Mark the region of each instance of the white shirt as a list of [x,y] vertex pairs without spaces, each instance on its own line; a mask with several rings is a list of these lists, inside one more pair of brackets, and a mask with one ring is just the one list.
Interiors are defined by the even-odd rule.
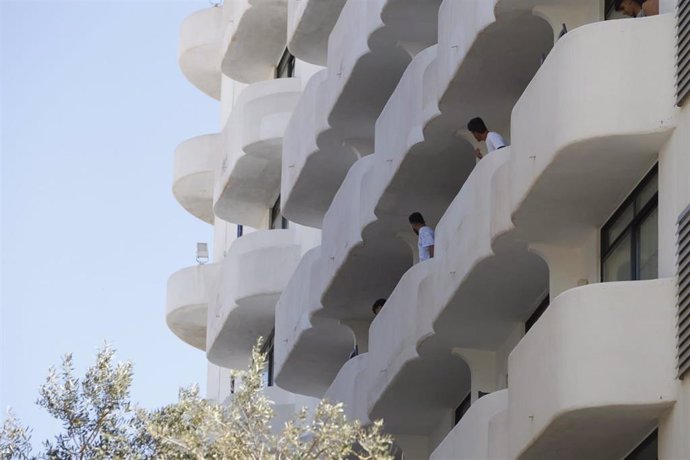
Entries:
[[425,226],[419,230],[418,240],[419,258],[420,262],[428,259],[431,257],[429,248],[434,245],[434,231],[431,227]]
[[491,152],[507,145],[505,139],[499,134],[495,132],[488,132],[486,140],[487,150],[489,152]]

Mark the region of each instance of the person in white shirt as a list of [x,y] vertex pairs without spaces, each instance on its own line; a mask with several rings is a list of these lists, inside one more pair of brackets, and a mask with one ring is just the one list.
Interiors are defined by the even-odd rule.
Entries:
[[433,257],[434,257],[434,230],[430,227],[426,226],[423,216],[418,212],[414,212],[409,217],[409,222],[414,232],[418,235],[418,239],[419,261],[421,262]]
[[[483,120],[477,117],[469,121],[466,128],[472,133],[475,139],[479,142],[485,141],[487,146],[488,153],[507,146],[507,143],[501,135],[493,131],[489,131]],[[477,158],[481,159],[483,156],[478,148],[474,150]]]

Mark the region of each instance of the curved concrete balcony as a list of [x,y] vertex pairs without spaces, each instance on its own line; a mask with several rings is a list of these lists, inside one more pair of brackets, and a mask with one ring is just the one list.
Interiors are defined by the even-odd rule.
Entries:
[[317,0],[288,0],[287,24],[288,46],[291,53],[301,60],[318,65],[325,66],[327,62],[328,39],[339,17],[346,0],[331,0],[327,1]]
[[507,458],[503,456],[495,455],[494,450],[497,444],[496,439],[492,439],[490,425],[497,415],[507,410],[508,404],[508,390],[501,390],[482,397],[473,404],[458,423],[433,452],[430,457],[431,460],[446,460],[450,459],[465,460]]
[[[439,0],[374,0],[365,2],[351,1],[346,3],[330,35],[326,68],[311,79],[286,131],[281,193],[284,213],[290,220],[314,227],[320,227],[323,216],[351,165],[359,158],[373,152],[375,121],[398,82],[412,55],[436,42]],[[415,27],[409,27],[410,21],[414,21]]]
[[170,276],[167,284],[166,321],[171,331],[187,344],[204,351],[206,350],[206,336],[208,303],[214,295],[217,288],[218,277],[220,266],[216,263],[203,265],[197,265],[180,270]]
[[261,226],[267,210],[271,208],[280,192],[282,145],[285,128],[301,93],[301,84],[298,78],[286,78],[259,82],[245,88],[239,96],[223,134],[225,149],[225,156],[219,181],[217,185],[214,209],[216,215],[224,220],[257,228]]
[[248,234],[234,241],[221,266],[218,295],[213,306],[209,311],[209,319],[207,358],[214,364],[229,368],[242,368],[248,365],[252,347],[260,336],[267,337],[273,328],[275,321],[275,306],[277,301],[305,251],[294,230],[264,230]]
[[364,389],[362,374],[366,370],[368,354],[364,353],[356,356],[348,360],[342,367],[331,385],[325,395],[325,399],[334,402],[344,402],[344,410],[348,420],[357,420],[363,425],[367,425],[370,423],[366,409],[365,399],[358,397]]
[[[610,21],[590,25],[569,33],[558,42],[559,52],[550,55],[513,110],[512,125],[513,137],[510,173],[513,220],[521,235],[529,235],[529,240],[547,243],[581,243],[592,227],[598,228],[656,161],[659,150],[674,129],[676,113],[672,106],[674,76],[668,67],[673,60],[673,19],[668,15],[649,17],[642,21]],[[650,67],[657,68],[644,83],[620,83],[631,72],[648,71]],[[631,45],[622,48],[611,45],[593,52],[595,41],[630,40]],[[541,122],[548,131],[537,142],[529,132]],[[595,78],[586,78],[604,67],[608,70]],[[554,184],[560,185],[557,196]],[[630,100],[631,91],[638,95]]]
[[320,301],[314,296],[317,291],[314,285],[320,283],[321,271],[318,262],[320,258],[320,247],[315,247],[305,254],[276,305],[274,362],[275,380],[278,385],[291,391],[321,398],[346,361],[354,346],[354,336],[349,328],[332,319],[313,317],[313,312],[321,308]]
[[223,15],[222,8],[212,7],[194,13],[185,19],[181,26],[178,58],[180,67],[187,80],[207,95],[220,101],[221,73],[220,69],[221,55],[221,49],[223,38]]
[[[561,39],[513,110],[513,146],[490,154],[479,163],[437,226],[436,258],[413,268],[400,281],[370,329],[367,378],[371,380],[368,397],[370,418],[392,419],[400,424],[391,431],[427,434],[443,410],[453,409],[458,387],[468,366],[471,376],[495,365],[496,351],[512,338],[550,287],[551,298],[577,284],[582,279],[596,280],[583,266],[569,267],[548,246],[557,241],[561,248],[575,248],[565,256],[583,257],[579,250],[651,166],[660,147],[673,129],[672,17],[658,17],[637,21],[618,21],[594,24],[573,31]],[[624,73],[655,69],[644,84],[634,87],[644,95],[644,102],[629,97],[631,88],[618,84]],[[457,379],[430,378],[424,395],[415,394],[430,365],[439,361],[457,374]],[[593,56],[594,43],[609,43],[613,48],[621,37],[646,44],[621,52],[605,47]],[[495,384],[472,378],[472,389],[493,391]],[[539,125],[547,131],[541,143],[532,140],[531,127]],[[431,409],[424,417],[403,417],[399,414],[414,413],[419,403]],[[612,78],[587,79],[605,64]],[[558,110],[564,93],[575,93],[567,110]],[[494,355],[477,360],[478,349]],[[440,396],[436,401],[427,401],[428,394]],[[415,331],[407,330],[402,322],[414,325]],[[620,114],[637,114],[622,119]]]
[[[404,382],[413,381],[414,363],[435,360],[454,349],[469,365],[474,375],[472,358],[466,349],[497,350],[526,319],[550,285],[551,298],[587,278],[594,282],[595,276],[578,266],[563,274],[563,267],[569,266],[549,246],[580,248],[647,171],[674,124],[671,65],[672,17],[658,17],[639,22],[615,21],[584,26],[561,39],[513,110],[513,146],[491,154],[479,163],[437,226],[436,258],[430,261],[432,274],[421,282],[405,276],[390,297],[417,285],[422,299],[403,294],[400,301],[386,302],[390,318],[383,327],[403,327],[395,320],[410,302],[429,307],[417,311],[417,332],[406,346],[375,345],[374,338],[391,335],[377,328],[378,317],[370,331],[369,375],[373,377],[370,414],[373,418],[385,416],[385,408],[408,390]],[[648,95],[643,104],[629,98],[629,89],[618,83],[624,74],[651,68],[658,69],[639,90]],[[607,49],[600,49],[601,56],[592,56],[593,43],[615,43],[615,37],[649,41],[647,45],[631,47],[627,52],[609,53]],[[530,139],[531,126],[540,125],[548,131],[541,144]],[[605,64],[612,78],[591,79],[583,86],[586,75],[592,75]],[[567,110],[560,110],[564,93],[574,93]],[[446,388],[442,378],[432,382],[433,394]],[[564,255],[575,260],[582,256],[576,251]],[[621,121],[621,114],[637,114]],[[583,126],[582,119],[593,120]]]
[[673,279],[597,284],[570,290],[558,296],[540,320],[511,353],[509,360],[510,383],[508,415],[510,458],[622,458],[657,425],[659,416],[673,404],[676,390],[675,379],[675,284]]
[[221,64],[222,72],[231,79],[248,84],[273,78],[274,69],[284,50],[287,31],[287,0],[248,0],[249,7],[239,13],[239,17],[235,17],[230,26],[226,38],[225,52]]
[[[403,239],[413,240],[406,217],[413,210],[422,210],[428,222],[437,222],[475,165],[473,145],[457,136],[458,120],[465,120],[480,112],[487,118],[507,124],[511,108],[524,88],[514,81],[528,82],[537,70],[540,53],[551,47],[553,32],[548,23],[524,11],[505,13],[497,20],[479,27],[458,11],[456,19],[478,29],[476,39],[464,65],[456,64],[457,69],[451,77],[440,72],[438,46],[430,47],[418,53],[407,68],[376,123],[376,153],[368,166],[370,172],[355,177],[350,172],[335,197],[323,221],[323,251],[332,261],[324,264],[332,274],[321,299],[328,314],[341,318],[368,318],[371,299],[387,295],[392,290],[402,274],[412,263],[410,247]],[[473,55],[496,54],[497,67],[487,69],[486,60],[477,61]],[[512,33],[516,36],[510,39],[520,51],[496,49],[495,43],[505,42]],[[494,95],[496,87],[504,88],[499,100],[485,105]],[[482,72],[497,75],[492,79],[477,79],[476,75]],[[358,203],[360,209],[350,212],[352,202]],[[343,245],[343,231],[351,233]],[[438,86],[436,81],[447,81],[447,86]],[[449,37],[443,37],[445,47]],[[488,9],[493,20],[493,9]]]
[[[473,148],[468,142],[456,135],[458,119],[468,119],[481,109],[493,118],[507,121],[512,105],[524,88],[513,85],[501,95],[502,103],[482,106],[476,93],[486,93],[490,99],[496,81],[476,81],[476,74],[482,71],[476,58],[459,70],[460,65],[440,67],[438,47],[433,46],[418,53],[410,63],[376,123],[376,154],[362,158],[351,168],[323,220],[322,271],[326,275],[318,293],[323,304],[321,310],[314,312],[315,316],[326,316],[368,324],[371,319],[371,299],[388,296],[413,260],[414,236],[409,229],[406,216],[416,209],[422,210],[429,223],[437,222],[474,166]],[[528,81],[536,71],[541,51],[551,47],[553,32],[546,22],[522,11],[517,21],[513,12],[502,20],[513,25],[512,29],[503,26],[489,39],[478,40],[476,55],[494,50],[496,43],[516,31],[527,31],[518,52],[500,58],[506,61],[505,68],[495,69],[504,80],[497,86],[506,87],[506,81]],[[482,28],[493,24],[493,9],[489,8],[490,22],[477,25],[458,11],[454,11],[455,19],[480,35]],[[471,88],[463,89],[453,79],[462,77],[465,85],[471,77],[475,79]],[[456,105],[439,109],[441,102],[454,100]],[[452,48],[449,38],[444,36],[443,47]],[[283,164],[284,175],[294,165]],[[323,85],[315,76],[310,85]],[[303,101],[311,93],[307,88]],[[463,54],[455,59],[462,62]],[[286,133],[286,152],[289,140]],[[436,81],[447,81],[444,86]]]
[[210,134],[189,139],[178,146],[175,153],[173,172],[173,194],[182,207],[198,218],[212,225],[214,221],[213,206],[213,195],[214,171],[219,155],[220,139],[218,134]]
[[264,393],[273,404],[274,416],[272,422],[272,431],[276,434],[282,431],[286,422],[292,420],[297,412],[304,408],[312,409],[316,407],[319,401],[316,399],[292,393],[275,386],[269,386],[264,389]]

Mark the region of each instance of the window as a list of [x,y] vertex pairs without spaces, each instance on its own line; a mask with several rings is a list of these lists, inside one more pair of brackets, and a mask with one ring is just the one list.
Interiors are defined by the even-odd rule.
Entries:
[[275,78],[289,78],[294,76],[295,72],[295,57],[291,54],[286,47],[276,67],[275,72]]
[[615,0],[605,0],[604,10],[605,16],[605,18],[609,18],[609,17],[615,10],[614,8],[615,4]]
[[601,281],[619,281],[653,279],[658,277],[658,181],[657,166],[655,166],[642,181],[603,227],[601,231]]
[[550,303],[550,299],[548,293],[534,311],[525,323],[525,333],[527,333],[534,325],[537,321],[547,309]]
[[639,444],[631,453],[626,456],[624,460],[658,460],[658,431],[656,428],[652,433]]
[[[471,405],[471,390],[455,410],[454,419],[456,425],[462,418],[469,409]],[[477,393],[477,400],[491,393],[479,391]]]
[[263,373],[262,377],[263,383],[265,387],[269,387],[274,385],[273,379],[274,377],[274,330],[272,330],[268,336],[263,342],[261,348],[260,352],[266,356],[266,366]]
[[461,419],[470,407],[471,405],[471,391],[467,395],[456,409],[455,412],[455,424],[457,424]]
[[281,211],[281,206],[280,197],[279,195],[276,201],[271,209],[270,216],[269,229],[288,229],[288,221],[282,216]]

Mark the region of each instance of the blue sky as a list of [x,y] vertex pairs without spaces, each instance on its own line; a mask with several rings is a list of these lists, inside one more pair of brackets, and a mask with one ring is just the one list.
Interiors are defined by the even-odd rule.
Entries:
[[177,65],[178,28],[183,19],[194,11],[209,6],[207,1],[110,1],[0,1],[0,108],[2,220],[1,335],[0,407],[12,406],[23,421],[32,425],[38,440],[52,433],[56,426],[34,403],[49,366],[58,363],[63,353],[72,351],[80,370],[92,362],[97,348],[107,341],[114,345],[120,360],[131,360],[136,367],[132,398],[146,407],[156,407],[175,400],[179,386],[197,382],[204,388],[206,376],[205,355],[178,340],[166,327],[164,314],[167,275],[194,262],[195,242],[211,240],[211,227],[185,212],[172,197],[171,186],[173,150],[184,139],[218,130],[218,104],[185,81]]

